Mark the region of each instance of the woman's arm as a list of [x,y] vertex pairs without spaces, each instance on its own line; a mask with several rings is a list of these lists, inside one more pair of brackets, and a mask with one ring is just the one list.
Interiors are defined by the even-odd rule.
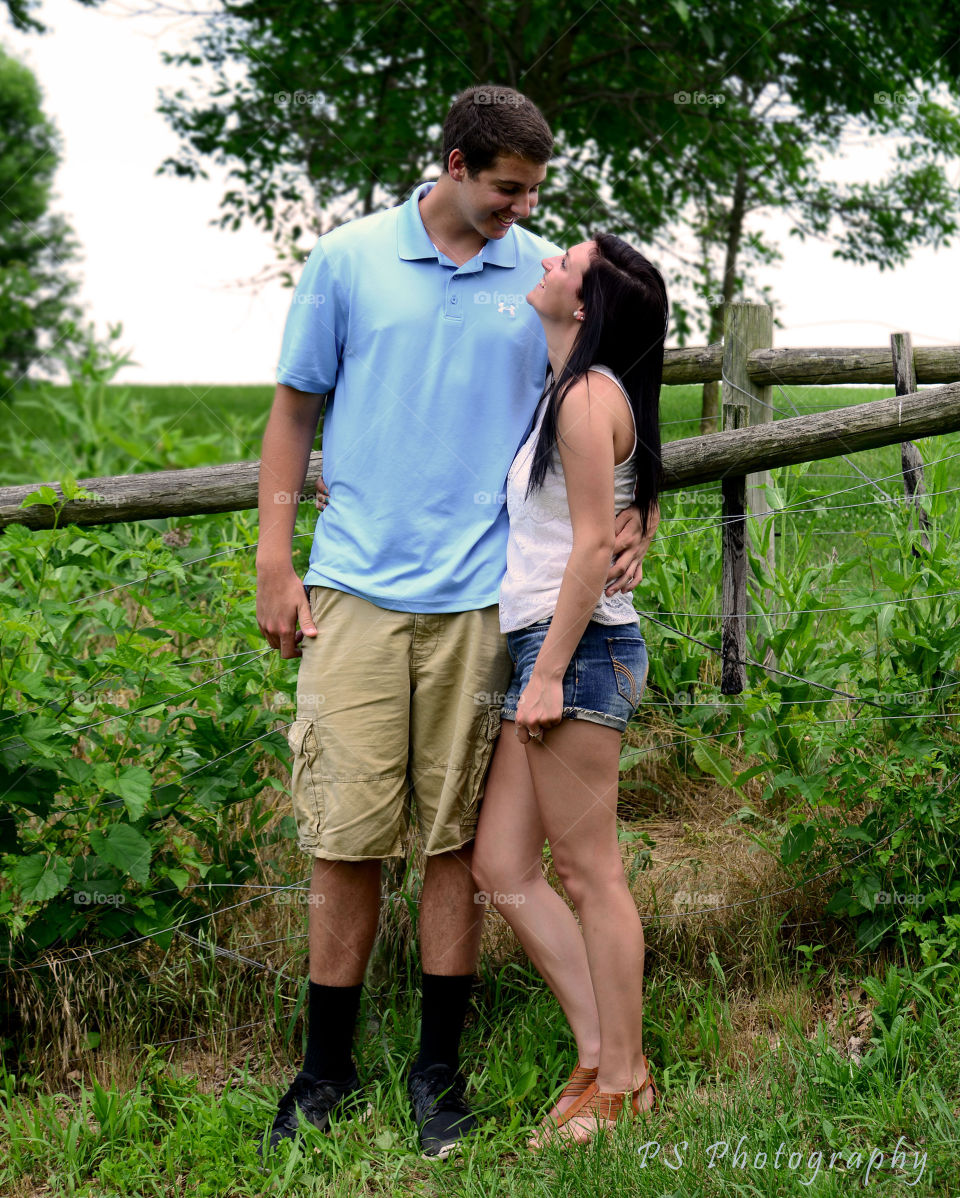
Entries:
[[625,404],[618,387],[607,379],[592,378],[588,392],[585,380],[580,380],[566,395],[558,414],[558,440],[573,530],[573,546],[562,579],[556,609],[530,679],[518,703],[516,725],[521,742],[560,722],[563,708],[562,679],[603,591],[615,540],[614,439],[618,413],[623,414]]

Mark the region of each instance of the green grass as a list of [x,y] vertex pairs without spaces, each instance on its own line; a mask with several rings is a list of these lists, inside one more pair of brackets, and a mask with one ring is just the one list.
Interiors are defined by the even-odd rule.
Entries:
[[[630,834],[650,829],[659,846],[650,886],[666,911],[671,888],[721,876],[726,897],[751,904],[717,927],[701,919],[649,920],[644,1005],[645,1045],[666,1103],[663,1113],[637,1127],[621,1127],[609,1145],[528,1155],[524,1135],[573,1064],[573,1044],[556,1005],[534,972],[506,953],[488,953],[463,1052],[473,1103],[486,1125],[462,1162],[428,1164],[420,1159],[404,1093],[405,1073],[417,1042],[413,951],[388,981],[370,982],[359,1020],[358,1063],[375,1110],[368,1123],[347,1122],[330,1136],[310,1131],[301,1148],[283,1151],[266,1174],[256,1160],[252,1139],[270,1123],[277,1098],[300,1062],[305,947],[302,909],[257,904],[210,920],[211,940],[269,964],[281,977],[197,950],[178,937],[166,953],[151,943],[41,974],[22,1011],[30,1040],[0,1042],[20,1073],[0,1078],[0,1193],[6,1198],[135,1195],[426,1195],[539,1197],[543,1195],[847,1195],[861,1186],[878,1192],[956,1198],[960,1093],[958,978],[889,967],[890,956],[855,951],[842,924],[823,915],[824,895],[815,884],[774,902],[761,898],[786,886],[778,858],[761,855],[738,819],[743,802],[694,768],[683,748],[649,769],[642,792],[626,789]],[[272,388],[112,388],[88,404],[96,419],[78,433],[90,462],[107,435],[124,435],[123,403],[145,407],[150,428],[135,445],[138,469],[256,456]],[[873,486],[828,499],[825,495],[863,480],[839,458],[775,473],[786,500],[838,509],[778,518],[778,564],[804,571],[832,554],[862,557],[863,577],[898,550],[878,507],[840,508],[877,494]],[[663,533],[652,550],[676,564],[690,611],[716,610],[704,565],[679,551],[717,537],[718,486],[665,495]],[[697,435],[699,387],[664,391],[665,435]],[[789,395],[801,410],[863,402],[871,393],[861,389],[792,388]],[[55,438],[42,412],[24,409],[17,436],[49,436],[63,460],[81,454],[69,429]],[[899,493],[899,450],[894,446],[854,458],[872,478],[891,473],[888,490]],[[824,598],[824,574],[815,568],[794,579],[778,605],[808,607],[807,595]],[[677,740],[694,725],[670,723],[653,707],[644,716],[642,744]],[[304,870],[292,848],[288,859],[260,860],[265,877],[292,883]],[[922,442],[927,461],[960,450],[956,435]],[[836,616],[817,633],[797,631],[813,662]],[[219,546],[213,517],[190,522],[192,534]],[[900,1137],[910,1166],[891,1177],[889,1155]],[[239,808],[229,836],[251,837],[253,816]],[[936,468],[936,487],[955,485],[956,463]],[[741,1169],[731,1159],[741,1138],[751,1164]],[[807,1161],[816,1150],[825,1155],[815,1184]],[[155,422],[170,434],[150,458]],[[863,1176],[873,1150],[884,1151],[884,1163]],[[646,1163],[638,1149],[651,1140],[661,1151]],[[183,591],[189,607],[201,580],[195,574]],[[913,1151],[928,1153],[917,1185]],[[858,658],[872,638],[850,636]],[[782,1142],[788,1159],[776,1170],[771,1161]],[[766,1169],[751,1166],[761,1150],[770,1155]],[[669,690],[687,679],[679,662]],[[124,460],[119,443],[102,462]],[[231,586],[246,585],[241,563]],[[218,641],[210,654],[240,647]],[[793,553],[804,531],[813,543]],[[678,517],[712,518],[701,527]],[[863,1161],[842,1170],[854,1151]]]
[[[896,444],[770,471],[775,491],[769,498],[772,508],[796,508],[797,515],[775,517],[777,553],[794,554],[803,536],[812,532],[811,559],[822,563],[835,554],[845,557],[859,553],[867,540],[877,544],[892,537],[885,513],[892,505],[873,502],[887,495],[896,500],[903,498],[900,446]],[[772,388],[771,399],[776,419],[855,405],[894,395],[893,387],[798,387]],[[662,535],[697,531],[707,517],[721,517],[720,484],[711,483],[665,492],[660,503],[663,521],[657,545],[666,550]],[[700,387],[664,387],[661,405],[663,443],[699,435]],[[922,439],[920,450],[925,463],[943,463],[926,471],[927,490],[960,487],[960,433]],[[700,535],[719,537],[719,522]],[[859,582],[872,577],[865,570],[850,580]]]
[[[176,385],[112,384],[109,391],[114,400],[114,415],[122,421],[124,404],[141,403],[150,416],[163,416],[188,437],[201,437],[221,432],[239,422],[251,443],[256,442],[257,450],[270,408],[274,389],[272,385]],[[893,395],[892,387],[806,387],[773,388],[771,403],[784,415],[794,416],[793,405],[802,413],[853,405]],[[664,442],[699,435],[700,386],[664,386],[661,398],[661,420]],[[42,435],[45,426],[41,412],[24,416],[27,425],[37,436]],[[50,387],[51,396],[67,399],[70,393],[68,387]]]
[[[416,1011],[396,985],[379,998],[365,1000],[358,1057],[373,1115],[366,1121],[346,1120],[327,1135],[308,1128],[300,1146],[283,1146],[262,1169],[253,1142],[272,1119],[278,1092],[296,1067],[292,1059],[271,1064],[275,1085],[265,1084],[263,1064],[227,1057],[216,1088],[202,1084],[192,1064],[168,1064],[160,1052],[147,1053],[131,1086],[115,1087],[85,1080],[68,1095],[47,1095],[28,1079],[7,1078],[0,1130],[0,1186],[5,1196],[58,1195],[99,1198],[127,1195],[430,1195],[469,1198],[656,1194],[847,1195],[863,1186],[885,1196],[906,1193],[952,1198],[960,1139],[956,1118],[959,1015],[950,984],[911,981],[909,971],[891,966],[867,987],[874,993],[873,1013],[865,1021],[856,986],[841,977],[817,998],[842,1024],[817,1020],[808,1028],[785,1011],[768,1012],[751,1044],[742,1032],[745,995],[720,981],[698,982],[663,965],[644,997],[647,1047],[664,1099],[663,1110],[633,1125],[621,1124],[609,1142],[531,1154],[524,1147],[526,1135],[573,1062],[567,1032],[549,995],[525,969],[486,976],[463,1047],[473,1103],[483,1130],[460,1161],[422,1161],[404,1090],[406,1070],[416,1042]],[[807,1009],[814,995],[803,975],[784,979],[799,1010]],[[858,1065],[839,1047],[857,1017],[864,1042]],[[892,1171],[891,1156],[899,1138],[904,1164]]]
[[[122,403],[141,402],[150,414],[163,415],[190,437],[198,437],[221,432],[235,421],[242,426],[255,450],[254,457],[259,455],[259,445],[272,400],[274,389],[273,384],[255,385],[229,385],[209,384],[176,385],[112,384],[109,391],[117,398],[116,415],[122,417]],[[69,387],[50,388],[54,394],[65,397],[69,395]]]

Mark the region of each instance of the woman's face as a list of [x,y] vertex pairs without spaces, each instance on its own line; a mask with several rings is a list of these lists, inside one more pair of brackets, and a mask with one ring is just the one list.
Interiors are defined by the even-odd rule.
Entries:
[[589,267],[595,245],[594,241],[585,241],[572,247],[563,254],[542,260],[544,275],[540,282],[527,294],[526,299],[541,316],[557,321],[567,322],[575,320],[574,312],[581,311],[580,292],[583,275]]

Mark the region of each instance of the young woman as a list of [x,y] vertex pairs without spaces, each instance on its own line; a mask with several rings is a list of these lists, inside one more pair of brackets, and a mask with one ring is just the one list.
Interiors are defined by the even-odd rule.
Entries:
[[[630,595],[603,593],[614,541],[615,513],[637,499],[647,536],[654,533],[660,475],[659,396],[668,305],[663,279],[651,262],[617,237],[601,234],[544,263],[544,277],[527,296],[546,332],[551,371],[534,427],[507,476],[507,501],[510,520],[507,569],[500,593],[500,619],[515,670],[502,710],[502,730],[488,777],[473,858],[477,886],[489,894],[554,992],[573,1030],[580,1060],[532,1145],[552,1135],[583,1140],[615,1122],[622,1108],[636,1115],[659,1099],[642,1046],[643,931],[625,878],[617,840],[616,811],[621,736],[640,699],[647,673],[647,652]],[[541,867],[544,840],[549,841],[554,866],[581,922],[545,880]]]

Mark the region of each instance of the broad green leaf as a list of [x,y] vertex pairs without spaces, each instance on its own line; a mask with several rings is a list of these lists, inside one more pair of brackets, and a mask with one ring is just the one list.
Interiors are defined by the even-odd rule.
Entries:
[[146,884],[149,877],[149,866],[152,852],[150,842],[128,823],[118,823],[111,826],[105,837],[98,829],[90,833],[90,846],[101,860],[121,870],[141,884]]
[[21,897],[27,902],[42,902],[54,897],[66,888],[70,880],[71,866],[66,860],[41,853],[35,853],[16,862],[10,872],[10,876],[20,890]]
[[122,797],[132,820],[137,820],[142,816],[151,795],[152,787],[152,776],[143,766],[122,766],[118,775],[112,763],[107,762],[98,764],[95,770],[96,781],[107,790]]
[[29,494],[21,501],[20,507],[25,508],[36,505],[56,506],[60,501],[60,497],[49,485],[44,485]]
[[815,830],[812,825],[804,824],[797,824],[788,829],[784,836],[781,846],[781,858],[784,864],[790,864],[811,850],[814,842]]
[[727,787],[734,788],[735,784],[732,772],[728,762],[717,752],[710,749],[704,742],[696,742],[693,746],[693,752],[695,760],[702,771],[712,776]]

